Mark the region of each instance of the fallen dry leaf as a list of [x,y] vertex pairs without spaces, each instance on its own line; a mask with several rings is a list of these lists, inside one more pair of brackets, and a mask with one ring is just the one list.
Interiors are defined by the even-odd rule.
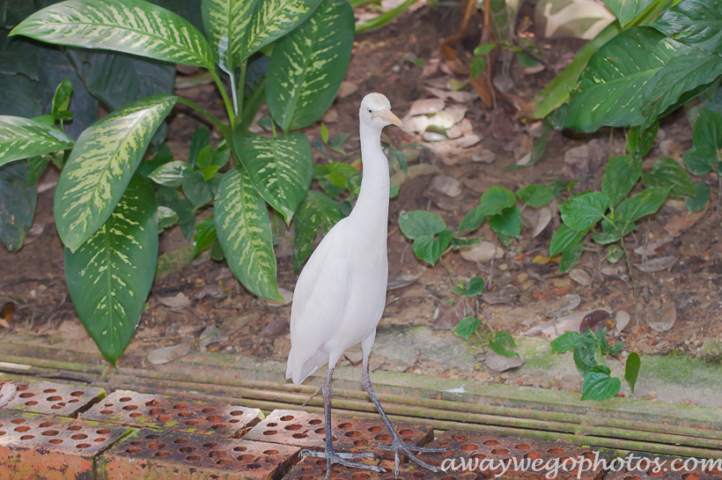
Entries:
[[690,214],[684,213],[686,214],[676,215],[671,218],[668,224],[663,227],[671,237],[675,238],[681,235],[685,231],[697,223],[706,213],[706,209],[701,210],[701,211]]
[[204,329],[199,338],[199,348],[201,352],[207,351],[207,347],[215,343],[223,343],[229,340],[229,334],[214,325],[210,325]]
[[358,90],[358,86],[352,82],[344,81],[341,84],[337,93],[337,98],[344,98],[350,96]]
[[17,387],[14,383],[10,382],[5,382],[0,389],[0,408],[4,407],[11,401],[15,398],[17,391]]
[[660,271],[668,269],[674,265],[677,261],[677,258],[672,256],[667,256],[665,257],[660,257],[646,260],[640,263],[635,263],[635,266],[641,271],[647,273],[651,273]]
[[472,92],[462,91],[461,90],[455,91],[449,91],[429,86],[425,87],[428,92],[443,100],[451,99],[459,103],[469,103],[473,101],[477,98],[477,95]]
[[191,351],[192,345],[190,342],[184,342],[180,344],[172,346],[159,348],[153,350],[148,353],[147,359],[151,364],[158,365],[169,363],[179,359],[185,356]]
[[180,292],[176,295],[171,297],[159,297],[158,300],[161,304],[173,310],[181,310],[190,306],[190,301],[184,293]]
[[442,99],[438,98],[430,98],[426,99],[421,99],[414,101],[410,107],[408,114],[412,116],[434,114],[440,111],[445,107],[445,103]]

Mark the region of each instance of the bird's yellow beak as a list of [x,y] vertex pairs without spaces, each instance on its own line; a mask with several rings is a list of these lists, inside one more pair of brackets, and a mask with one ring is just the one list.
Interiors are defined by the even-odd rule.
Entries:
[[378,117],[383,119],[399,127],[403,127],[403,124],[399,118],[393,113],[389,110],[384,110],[380,112],[379,111]]

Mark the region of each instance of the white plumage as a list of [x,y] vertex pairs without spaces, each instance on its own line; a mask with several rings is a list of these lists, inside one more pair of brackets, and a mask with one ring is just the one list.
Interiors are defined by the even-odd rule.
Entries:
[[353,463],[345,460],[369,454],[341,454],[333,451],[330,421],[333,369],[345,350],[361,342],[363,353],[362,384],[379,411],[393,438],[392,450],[405,452],[412,460],[426,468],[436,470],[413,455],[408,449],[420,451],[439,451],[406,446],[389,422],[372,388],[368,368],[368,358],[385,305],[388,273],[387,244],[389,193],[389,176],[388,161],[382,150],[380,139],[382,129],[391,123],[401,127],[401,122],[390,110],[390,103],[384,95],[372,92],[363,99],[359,113],[363,177],[357,202],[351,214],[337,223],[328,233],[311,256],[299,277],[294,294],[291,316],[291,349],[288,360],[286,376],[298,385],[319,368],[328,363],[329,370],[323,390],[326,424],[326,453],[305,451],[307,455],[327,458],[327,479],[332,463],[340,463],[352,467],[384,471],[378,467]]

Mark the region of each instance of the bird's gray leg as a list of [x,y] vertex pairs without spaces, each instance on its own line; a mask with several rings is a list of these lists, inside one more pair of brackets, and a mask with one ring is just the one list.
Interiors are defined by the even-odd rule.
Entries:
[[370,346],[366,347],[366,342],[362,343],[363,353],[363,362],[362,385],[374,404],[392,437],[392,445],[390,448],[382,446],[377,443],[380,448],[393,450],[395,454],[395,475],[398,476],[399,468],[399,450],[403,451],[410,460],[422,467],[434,472],[438,471],[437,467],[429,464],[418,458],[412,451],[418,452],[439,453],[447,451],[449,448],[428,448],[409,445],[404,442],[391,424],[376,395],[370,379],[369,368],[369,362]]
[[325,448],[325,452],[317,452],[309,450],[304,450],[300,453],[304,456],[309,456],[319,458],[325,458],[327,462],[327,467],[325,480],[329,479],[332,464],[337,463],[347,467],[372,470],[378,472],[382,472],[386,471],[382,467],[351,462],[346,459],[353,458],[374,457],[379,455],[370,452],[355,454],[334,452],[333,443],[331,417],[331,402],[333,394],[332,383],[332,376],[335,368],[329,368],[328,374],[324,383],[322,391],[324,404],[325,426],[325,437],[326,443]]

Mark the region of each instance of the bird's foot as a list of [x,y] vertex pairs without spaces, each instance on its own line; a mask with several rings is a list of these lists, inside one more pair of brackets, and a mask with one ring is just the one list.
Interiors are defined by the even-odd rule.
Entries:
[[394,452],[395,460],[395,476],[398,477],[399,471],[399,451],[403,452],[407,457],[407,458],[423,468],[434,472],[438,472],[439,468],[426,462],[417,457],[413,452],[422,453],[441,453],[449,450],[449,448],[434,448],[420,447],[407,444],[398,436],[395,435],[391,445],[383,445],[375,442],[380,449]]
[[331,472],[331,465],[336,464],[351,468],[370,470],[381,473],[385,472],[384,468],[378,466],[359,463],[349,461],[349,459],[362,458],[369,458],[371,457],[380,458],[379,454],[371,452],[357,453],[344,453],[332,451],[319,452],[310,450],[303,450],[299,453],[303,456],[307,456],[315,458],[325,458],[327,461],[327,469],[325,477],[325,480],[328,480]]

